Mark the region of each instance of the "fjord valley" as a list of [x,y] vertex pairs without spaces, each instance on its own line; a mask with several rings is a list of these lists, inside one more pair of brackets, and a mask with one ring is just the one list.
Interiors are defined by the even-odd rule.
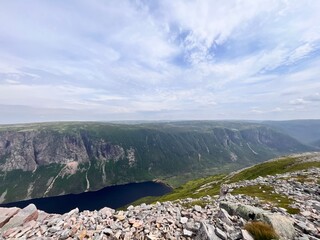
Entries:
[[196,178],[200,176],[226,172],[257,163],[278,156],[290,153],[312,151],[318,147],[305,144],[272,126],[262,123],[231,121],[183,121],[177,122],[140,123],[129,124],[88,122],[71,122],[5,125],[0,126],[0,201],[4,203],[34,198],[53,196],[97,190],[107,186],[136,182],[159,180],[176,187],[188,180]]

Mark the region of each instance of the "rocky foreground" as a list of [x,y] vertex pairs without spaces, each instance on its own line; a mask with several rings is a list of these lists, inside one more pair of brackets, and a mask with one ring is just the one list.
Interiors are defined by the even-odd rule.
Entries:
[[[77,208],[63,215],[49,214],[39,210],[32,204],[23,209],[13,208],[0,208],[0,239],[129,239],[208,239],[220,240],[253,239],[249,232],[244,229],[245,225],[252,220],[266,222],[272,226],[280,239],[290,239],[303,240],[320,238],[320,189],[319,185],[320,173],[320,168],[311,168],[306,170],[272,176],[260,177],[254,180],[240,182],[224,185],[220,196],[209,196],[198,199],[185,199],[173,202],[158,202],[152,205],[142,204],[138,206],[130,206],[124,211],[118,211],[106,207],[98,211],[86,211],[80,212]],[[236,189],[248,186],[265,186],[273,186],[273,193],[280,193],[295,201],[291,207],[298,209],[298,214],[289,214],[285,209],[257,198],[241,194],[231,194]]]

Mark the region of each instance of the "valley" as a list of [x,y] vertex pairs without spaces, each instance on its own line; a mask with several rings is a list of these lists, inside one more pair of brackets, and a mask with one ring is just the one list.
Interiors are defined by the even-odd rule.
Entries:
[[261,123],[233,121],[183,121],[178,122],[138,123],[131,124],[125,123],[72,122],[8,125],[0,125],[0,201],[4,203],[42,197],[54,196],[98,190],[104,187],[128,183],[148,181],[158,179],[174,187],[178,187],[185,182],[203,176],[224,173],[267,160],[274,157],[290,153],[312,151],[318,148],[300,142],[289,135]]

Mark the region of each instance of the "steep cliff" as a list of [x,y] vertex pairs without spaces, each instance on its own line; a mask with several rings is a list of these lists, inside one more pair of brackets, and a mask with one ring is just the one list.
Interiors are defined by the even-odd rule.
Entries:
[[177,176],[188,173],[202,172],[206,171],[212,173],[224,170],[238,168],[262,161],[275,156],[287,153],[306,151],[310,149],[288,136],[274,131],[264,126],[253,124],[233,124],[231,129],[229,122],[226,126],[215,123],[204,123],[198,122],[191,125],[183,123],[167,124],[146,124],[126,125],[99,123],[73,123],[39,124],[20,126],[8,126],[0,128],[0,202],[14,201],[23,199],[95,190],[109,185]]
[[104,161],[114,160],[115,161],[125,158],[126,154],[124,149],[120,146],[111,144],[104,139],[94,140],[89,138],[84,134],[80,132],[72,133],[61,132],[50,130],[34,130],[32,131],[7,131],[0,133],[0,156],[2,160],[1,162],[0,169],[4,171],[9,171],[19,169],[26,171],[34,171],[38,166],[47,165],[53,163],[66,164],[71,162],[84,163],[88,163],[90,159],[95,158]]

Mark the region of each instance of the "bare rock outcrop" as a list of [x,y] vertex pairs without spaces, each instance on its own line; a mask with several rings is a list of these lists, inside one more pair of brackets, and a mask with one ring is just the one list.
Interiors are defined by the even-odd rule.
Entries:
[[118,160],[126,157],[126,151],[121,146],[112,144],[102,139],[91,139],[85,134],[80,133],[69,134],[65,134],[57,132],[48,132],[44,130],[36,130],[32,131],[8,131],[0,132],[0,171],[9,171],[19,169],[26,171],[34,171],[38,166],[47,165],[53,163],[65,164],[75,161],[79,163],[83,163],[88,162],[92,157],[101,161]]
[[[23,225],[33,220],[37,220],[38,216],[38,211],[35,205],[31,204],[26,207],[20,210],[17,210],[17,208],[10,208],[6,210],[3,210],[3,212],[7,212],[6,216],[7,215],[9,219],[6,220],[9,220],[5,223],[3,225],[0,229],[1,233],[9,229],[15,228]],[[0,218],[4,217],[3,216],[3,213],[1,213]]]

